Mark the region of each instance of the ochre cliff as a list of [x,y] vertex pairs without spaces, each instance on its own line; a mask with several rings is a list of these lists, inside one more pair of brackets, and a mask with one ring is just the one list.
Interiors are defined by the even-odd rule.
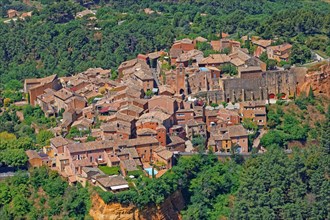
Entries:
[[89,213],[92,218],[96,220],[180,220],[181,218],[179,213],[185,206],[184,200],[180,191],[176,191],[159,206],[153,206],[147,207],[142,210],[140,210],[136,207],[132,205],[127,206],[117,203],[105,204],[103,200],[95,193],[92,197],[92,206]]
[[330,97],[330,65],[326,64],[322,66],[321,66],[319,70],[313,71],[308,72],[305,76],[303,81],[302,82],[298,84],[298,95],[303,92],[307,95],[311,87],[315,95],[325,95],[326,97]]

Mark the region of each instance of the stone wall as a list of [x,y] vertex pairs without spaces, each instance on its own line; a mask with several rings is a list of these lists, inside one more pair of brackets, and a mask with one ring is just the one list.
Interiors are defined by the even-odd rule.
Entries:
[[[222,79],[220,83],[220,89],[207,92],[207,97],[209,101],[216,102],[220,102],[224,101],[229,102],[235,102],[251,100],[267,100],[270,94],[275,96],[280,93],[284,94],[286,97],[293,96],[296,90],[296,86],[297,82],[295,74],[291,71],[268,71],[263,73],[260,78],[247,78],[249,79],[236,78]],[[197,96],[200,94],[196,94]]]

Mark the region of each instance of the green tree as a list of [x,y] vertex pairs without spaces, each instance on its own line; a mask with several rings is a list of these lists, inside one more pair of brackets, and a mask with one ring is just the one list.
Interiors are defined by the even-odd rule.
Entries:
[[31,206],[29,202],[26,197],[19,195],[17,195],[13,198],[11,206],[11,210],[10,211],[15,218],[19,219],[24,217],[29,211]]
[[54,137],[54,135],[51,131],[45,130],[41,130],[36,136],[37,145],[38,143],[41,146],[45,146],[50,144],[50,139]]
[[22,166],[26,165],[28,158],[23,149],[7,149],[0,152],[0,161],[4,163],[9,166],[19,167]]
[[290,57],[291,64],[297,64],[295,63],[303,64],[307,62],[307,61],[311,59],[311,52],[309,48],[306,47],[308,46],[303,45],[293,44],[291,52],[291,59]]
[[321,145],[322,147],[326,153],[330,154],[330,137],[329,133],[330,129],[330,106],[329,104],[328,109],[326,114],[326,118],[325,120],[321,126],[321,135],[320,133]]
[[11,198],[10,189],[8,185],[4,183],[0,183],[0,206],[2,206],[9,203],[11,200]]

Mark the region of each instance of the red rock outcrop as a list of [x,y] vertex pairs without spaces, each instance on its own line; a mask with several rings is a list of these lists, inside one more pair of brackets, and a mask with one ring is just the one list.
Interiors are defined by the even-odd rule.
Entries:
[[314,95],[323,95],[327,97],[330,97],[330,64],[326,64],[322,66],[321,65],[320,70],[316,71],[308,72],[305,76],[304,81],[298,84],[298,89],[297,87],[298,95],[303,92],[307,95],[311,87],[314,93]]
[[132,205],[127,206],[117,203],[105,204],[103,200],[96,194],[92,196],[92,206],[89,213],[92,218],[96,220],[133,220],[131,219],[140,220],[181,220],[181,217],[179,213],[185,206],[184,200],[182,195],[180,191],[177,191],[169,197],[159,206],[154,206],[147,207],[142,210],[140,210],[136,207]]

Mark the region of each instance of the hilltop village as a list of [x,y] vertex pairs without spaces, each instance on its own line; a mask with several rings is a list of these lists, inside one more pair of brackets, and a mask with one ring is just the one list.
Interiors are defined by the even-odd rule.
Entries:
[[[45,146],[41,152],[30,150],[26,151],[30,166],[35,167],[45,165],[57,171],[71,183],[81,182],[84,186],[87,181],[103,189],[115,192],[127,189],[129,185],[125,178],[134,178],[135,172],[143,172],[148,176],[157,178],[171,168],[176,154],[212,151],[220,155],[233,152],[247,154],[255,148],[261,152],[263,148],[252,142],[258,135],[246,124],[252,124],[262,131],[267,119],[266,105],[274,103],[278,100],[290,100],[297,92],[298,75],[294,69],[275,68],[267,71],[267,65],[258,58],[263,54],[267,54],[268,58],[279,62],[288,60],[290,56],[291,44],[273,45],[271,40],[263,40],[257,37],[242,37],[242,42],[249,41],[256,47],[254,55],[250,55],[247,49],[241,47],[241,42],[230,40],[224,32],[220,40],[208,42],[206,38],[186,39],[175,41],[169,51],[159,51],[147,54],[139,54],[136,58],[122,63],[117,71],[93,68],[69,77],[59,77],[55,75],[44,78],[26,79],[24,83],[24,91],[28,96],[29,103],[34,106],[39,106],[47,117],[59,115],[62,119],[58,126],[50,129],[55,137],[50,140],[50,146]],[[213,50],[219,52],[205,57],[202,51],[195,49],[198,43],[209,43]],[[108,170],[115,171],[109,176]],[[119,74],[117,79],[113,74]]]

